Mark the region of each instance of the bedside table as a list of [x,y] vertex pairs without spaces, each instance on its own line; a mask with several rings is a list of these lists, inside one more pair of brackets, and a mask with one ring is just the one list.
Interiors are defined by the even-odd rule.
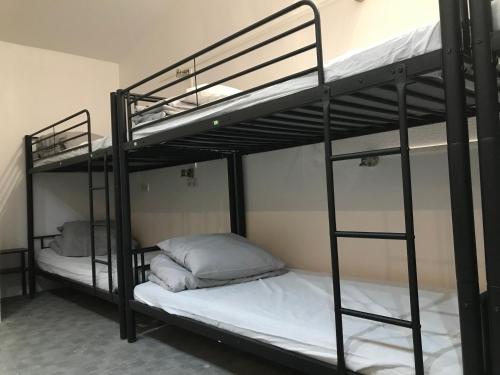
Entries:
[[8,255],[19,254],[20,260],[20,266],[18,267],[0,269],[0,275],[4,275],[16,273],[21,273],[22,292],[23,296],[27,294],[26,271],[27,273],[28,269],[26,266],[26,261],[25,256],[28,251],[26,248],[14,248],[12,249],[0,249],[0,256]]

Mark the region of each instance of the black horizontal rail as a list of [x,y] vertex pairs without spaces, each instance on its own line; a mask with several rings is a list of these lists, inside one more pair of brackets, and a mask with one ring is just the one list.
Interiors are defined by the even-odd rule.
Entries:
[[108,261],[106,261],[99,259],[93,259],[94,264],[95,263],[98,263],[103,265],[107,265],[109,264]]
[[413,328],[413,322],[405,320],[371,313],[350,309],[345,308],[341,308],[340,310],[342,314],[352,316],[358,318],[365,319],[378,322],[408,328]]
[[[145,109],[129,114],[129,117],[135,117],[145,113],[151,112],[152,110],[189,96],[211,88],[221,84],[251,73],[292,57],[303,53],[313,49],[316,47],[316,42],[303,47],[269,60],[237,73],[233,74],[201,87],[174,97],[164,101],[161,101]],[[247,91],[244,92],[246,95]]]
[[[84,109],[39,130],[28,136],[28,141],[31,146],[31,150],[27,147],[26,152],[31,151],[31,155],[26,155],[26,157],[31,159],[30,164],[33,168],[34,160],[38,161],[59,155],[62,155],[80,149],[87,148],[88,153],[91,154],[92,150],[91,137],[91,125],[90,114],[88,110]],[[81,133],[71,136],[65,139],[61,139],[61,142],[66,142],[80,138],[87,137],[87,143],[61,150],[58,150],[58,143],[55,138],[65,133],[67,133],[77,128],[84,128]],[[46,141],[51,141],[51,144],[38,149],[33,149],[34,146]],[[74,120],[79,118],[84,117],[84,119],[74,124]],[[41,153],[45,151],[48,155],[41,155]],[[35,159],[35,155],[39,157]]]
[[[86,133],[82,133],[65,139],[62,141],[66,142],[71,141],[88,135]],[[52,149],[57,147],[57,144],[55,143],[51,145],[43,148],[32,151],[32,153],[35,153],[43,151]],[[47,139],[48,138],[43,138],[42,141]],[[53,136],[52,134],[49,138]]]
[[31,134],[31,137],[44,132],[72,119],[80,115],[85,114],[86,114],[89,119],[90,115],[88,111],[88,110],[84,109],[69,116],[59,121],[39,130],[36,132]]
[[337,237],[348,238],[371,239],[376,239],[399,240],[406,240],[407,238],[406,233],[401,233],[379,232],[372,232],[350,231],[336,231],[335,234]]
[[138,254],[151,252],[160,251],[161,249],[157,246],[150,246],[152,247],[136,248],[131,250],[132,254]]
[[[226,63],[236,59],[258,49],[277,41],[292,34],[302,30],[314,24],[314,20],[311,20],[302,24],[252,46],[229,56],[194,72],[166,84],[148,92],[146,94],[138,96],[132,102],[137,102],[142,100],[142,98],[147,98],[151,95],[166,89],[208,71]],[[207,88],[205,86],[198,91],[200,91]]]
[[338,161],[349,160],[367,157],[373,157],[393,155],[401,153],[401,147],[390,148],[377,150],[366,151],[344,154],[331,156],[331,161]]
[[60,131],[53,133],[47,134],[47,136],[46,137],[42,137],[32,142],[32,145],[42,142],[48,138],[57,136],[64,133],[79,127],[87,123],[87,121],[83,121],[81,122],[71,126],[70,127]]
[[[315,26],[319,24],[319,13],[315,5],[311,1],[303,0],[295,3],[269,16],[250,25],[227,37],[222,39],[215,43],[181,60],[157,72],[134,84],[126,88],[124,91],[128,92],[147,83],[176,68],[201,56],[206,54],[211,51],[238,38],[279,18],[300,8],[305,6],[310,7],[314,14],[314,18]],[[318,37],[317,40],[321,40]]]
[[[168,119],[172,119],[176,117],[188,114],[192,112],[230,100],[274,85],[285,82],[285,81],[306,75],[317,71],[316,67],[297,72],[293,75],[274,80],[245,91],[202,105],[173,115],[168,116],[168,118],[162,118],[143,124],[137,125],[133,127],[133,132],[153,125],[164,121]],[[153,106],[149,107],[150,111]],[[164,103],[160,104],[163,105]]]

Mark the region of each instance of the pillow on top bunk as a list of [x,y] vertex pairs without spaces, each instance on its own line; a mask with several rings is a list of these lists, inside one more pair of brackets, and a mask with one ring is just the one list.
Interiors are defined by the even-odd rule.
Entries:
[[152,259],[150,265],[151,272],[149,275],[149,280],[169,291],[174,292],[179,292],[184,290],[188,290],[228,285],[242,283],[280,275],[288,271],[284,268],[277,270],[257,275],[234,279],[219,280],[198,278],[186,269],[164,254],[160,254]]
[[[198,92],[197,96],[194,94],[181,98],[184,102],[196,105],[198,100],[198,105],[203,105],[241,92],[241,90],[231,87],[223,85],[216,85],[209,88]],[[186,93],[188,93],[195,90],[195,87],[191,87],[186,90]],[[198,89],[208,85],[206,84],[197,85]]]
[[[90,225],[89,221],[75,221],[67,222],[57,228],[62,234],[53,240],[49,245],[59,255],[71,257],[86,257],[91,256]],[[100,256],[107,255],[107,237],[105,221],[95,221],[99,226],[94,227],[95,256]],[[111,221],[111,229],[110,233],[111,245],[111,252],[116,254],[116,234],[115,223]]]
[[53,136],[52,134],[48,134],[40,137],[36,137],[32,138],[38,142],[35,147],[36,153],[34,156],[36,158],[43,158],[60,152],[66,149],[65,142],[66,135],[59,135]]
[[252,276],[285,268],[285,264],[265,250],[252,243],[246,239],[235,234],[208,234],[174,238],[161,242],[157,245],[164,253],[189,271],[196,277],[202,279],[222,280],[235,279]]

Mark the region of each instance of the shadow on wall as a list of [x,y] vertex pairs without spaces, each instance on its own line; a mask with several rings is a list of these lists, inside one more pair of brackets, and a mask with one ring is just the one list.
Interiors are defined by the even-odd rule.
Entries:
[[6,168],[0,175],[0,248],[15,247],[26,246],[26,209],[25,170],[24,165],[25,161],[24,154],[24,149],[21,144],[14,154],[5,164]]
[[[57,227],[68,221],[79,220],[88,220],[89,211],[88,188],[88,177],[86,173],[42,173],[34,176],[35,234],[53,234],[57,232]],[[100,191],[94,194],[94,211],[96,219],[103,218],[105,210],[103,192]],[[101,173],[94,174],[95,185],[103,185]],[[112,195],[110,201],[113,202]],[[110,212],[115,212],[112,208]],[[110,180],[110,186],[113,186]]]

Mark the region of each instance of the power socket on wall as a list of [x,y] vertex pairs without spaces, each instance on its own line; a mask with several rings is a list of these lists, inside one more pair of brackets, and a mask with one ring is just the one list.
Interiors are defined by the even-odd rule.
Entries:
[[189,167],[191,168],[185,168],[181,169],[181,177],[183,178],[187,178],[187,185],[191,187],[195,187],[197,184],[196,178],[195,175],[195,168],[193,167]]

